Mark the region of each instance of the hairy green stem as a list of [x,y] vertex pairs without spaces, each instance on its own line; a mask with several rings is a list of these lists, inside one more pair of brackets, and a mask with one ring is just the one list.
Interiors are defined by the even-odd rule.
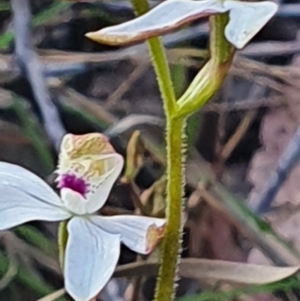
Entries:
[[163,99],[166,116],[170,116],[174,115],[177,109],[177,106],[175,94],[172,83],[169,67],[167,61],[165,52],[164,47],[161,42],[160,38],[155,37],[148,40],[148,44],[153,63],[157,77],[157,79],[162,97]]
[[[183,140],[185,120],[187,116],[201,107],[210,99],[220,86],[230,66],[233,54],[233,49],[224,37],[224,30],[228,20],[228,13],[221,15],[210,17],[211,30],[210,51],[211,56],[209,61],[199,73],[191,85],[179,100],[175,107],[175,113],[166,110],[167,124],[167,173],[168,177],[167,192],[167,216],[168,222],[161,257],[162,261],[157,286],[155,298],[156,301],[169,301],[173,299],[174,295],[174,283],[176,276],[176,271],[180,254],[182,227],[182,199],[184,183],[184,165]],[[156,57],[153,57],[154,62]]]
[[[164,47],[159,37],[155,37],[148,40],[148,45],[153,65],[155,70],[160,91],[163,99],[166,115],[173,115],[175,112],[177,107],[175,93],[173,88],[172,81],[169,68],[167,61],[165,52]],[[137,15],[139,16],[145,13],[149,10],[149,6],[147,0],[131,0],[132,3]]]
[[216,64],[222,64],[232,60],[231,59],[233,54],[233,48],[227,40],[225,36],[225,28],[229,20],[229,13],[225,13],[220,15],[211,16],[209,20],[210,24],[210,56],[212,61],[215,61]]
[[168,178],[167,187],[167,208],[166,212],[168,221],[162,247],[161,258],[161,264],[159,274],[159,279],[156,288],[155,300],[160,301],[168,301],[173,299],[174,295],[177,270],[181,249],[182,224],[183,202],[182,203],[183,189],[185,184],[184,179],[184,155],[183,144],[185,123],[185,119],[181,118],[173,118],[167,115],[167,174]]
[[[155,296],[155,301],[169,301],[174,299],[176,275],[181,248],[182,222],[183,204],[182,199],[185,181],[184,180],[184,135],[185,121],[186,117],[200,108],[207,102],[220,86],[229,68],[233,52],[232,48],[225,38],[224,31],[226,25],[229,19],[228,14],[221,15],[210,17],[211,28],[210,51],[211,56],[210,59],[194,80],[190,86],[177,103],[176,100],[169,69],[163,46],[159,38],[152,38],[148,40],[149,48],[156,74],[160,90],[164,103],[167,124],[166,129],[167,151],[167,208],[166,212],[167,218],[167,225],[162,247],[161,263]],[[131,0],[137,15],[141,15],[145,13],[150,9],[147,0]]]
[[[159,279],[156,287],[155,300],[160,301],[168,301],[173,299],[175,288],[176,273],[181,249],[182,218],[182,199],[184,183],[183,177],[184,169],[182,162],[182,158],[184,158],[182,145],[183,145],[184,126],[185,120],[181,118],[174,118],[177,110],[177,105],[169,68],[163,46],[160,39],[156,37],[148,40],[149,49],[157,77],[158,83],[163,100],[167,124],[166,130],[167,154],[167,207],[166,211],[167,219],[167,223],[165,237],[163,242],[161,258],[161,265],[159,273]],[[149,9],[147,0],[131,0],[138,15],[145,13]]]

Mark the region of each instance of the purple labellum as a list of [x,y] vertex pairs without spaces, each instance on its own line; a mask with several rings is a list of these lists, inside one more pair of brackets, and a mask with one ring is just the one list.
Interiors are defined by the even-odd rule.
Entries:
[[79,178],[78,178],[74,175],[66,174],[64,175],[63,175],[58,184],[58,188],[62,189],[63,188],[68,188],[80,194],[85,197],[87,190],[88,185],[83,179]]

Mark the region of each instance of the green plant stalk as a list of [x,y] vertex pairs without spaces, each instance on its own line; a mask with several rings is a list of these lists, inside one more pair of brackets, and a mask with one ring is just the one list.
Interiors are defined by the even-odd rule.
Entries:
[[[182,224],[182,209],[183,205],[182,200],[184,184],[185,184],[184,177],[184,149],[183,145],[185,121],[186,117],[204,105],[217,90],[220,86],[227,72],[230,65],[233,52],[232,48],[225,38],[224,31],[226,25],[229,19],[228,14],[210,17],[211,26],[210,60],[200,72],[191,85],[177,103],[163,46],[159,38],[152,38],[148,40],[149,49],[157,77],[158,83],[164,103],[167,124],[166,129],[167,153],[167,207],[166,211],[167,221],[165,236],[163,241],[161,257],[161,263],[155,296],[155,301],[169,301],[174,299],[176,275],[181,248]],[[141,15],[148,11],[149,7],[146,0],[132,0],[132,3],[138,15]]]
[[154,67],[157,77],[158,84],[159,86],[163,101],[166,117],[174,116],[177,110],[177,106],[174,88],[173,87],[171,76],[165,53],[164,48],[160,39],[156,37],[148,40],[148,45]]
[[[175,94],[173,87],[171,76],[164,49],[163,45],[160,38],[155,37],[148,40],[148,44],[149,50],[152,60],[153,65],[157,76],[157,79],[164,105],[166,116],[175,114],[177,106]],[[137,15],[139,16],[144,14],[149,10],[149,6],[147,0],[131,0],[133,6]]]
[[[169,301],[174,299],[174,284],[181,248],[182,222],[182,201],[184,182],[184,147],[183,143],[184,135],[185,118],[203,106],[219,88],[227,72],[232,60],[233,50],[231,46],[225,38],[224,33],[225,26],[229,20],[228,13],[221,15],[210,17],[211,29],[210,53],[211,57],[209,61],[174,107],[175,109],[175,115],[166,105],[167,131],[167,174],[168,178],[167,189],[167,219],[168,221],[162,250],[161,259],[162,263],[160,268],[159,279],[157,283],[155,298],[156,301]],[[157,59],[152,55],[152,60]],[[157,74],[158,78],[161,75]]]
[[231,45],[227,40],[225,36],[225,28],[229,20],[229,13],[219,14],[220,15],[211,16],[209,20],[210,24],[210,60],[220,65],[230,62],[233,57],[234,49]]
[[65,253],[68,237],[67,225],[68,221],[63,221],[61,222],[60,222],[58,230],[58,241],[59,257],[59,261],[62,272],[64,269],[64,261]]
[[174,299],[175,283],[177,276],[178,263],[180,259],[182,234],[183,193],[185,184],[184,175],[185,157],[183,145],[185,134],[185,118],[174,118],[167,115],[166,137],[167,143],[167,210],[166,208],[167,224],[164,239],[162,244],[161,257],[161,264],[159,272],[159,277],[156,288],[155,300],[164,301],[168,301]]
[[174,88],[175,95],[177,99],[181,96],[184,91],[186,86],[187,86],[186,71],[187,68],[185,66],[179,65],[171,65],[170,68],[171,77]]
[[200,71],[186,91],[178,101],[177,103],[179,108],[178,115],[184,117],[188,116],[192,113],[202,108],[207,102],[217,91],[220,87],[230,67],[234,53],[234,49],[226,39],[224,33],[224,29],[229,20],[229,15],[226,13],[210,17],[210,59]]
[[[184,118],[176,118],[177,105],[169,68],[166,58],[164,48],[159,38],[150,38],[148,42],[149,49],[157,77],[158,83],[163,100],[166,117],[167,167],[167,210],[166,208],[167,223],[165,235],[163,242],[161,256],[161,265],[159,273],[159,279],[156,287],[155,300],[164,301],[168,301],[174,298],[176,275],[181,248],[182,222],[182,201],[184,182],[183,178],[184,168],[182,161],[184,157],[182,145],[183,145],[184,126],[185,122]],[[146,0],[132,0],[133,5],[138,15],[145,13],[149,8]]]

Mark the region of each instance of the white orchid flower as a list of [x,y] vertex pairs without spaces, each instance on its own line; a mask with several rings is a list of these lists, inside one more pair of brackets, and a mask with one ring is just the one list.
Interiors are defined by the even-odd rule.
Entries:
[[69,220],[67,225],[68,239],[65,252],[64,267],[65,286],[68,293],[77,301],[85,301],[89,300],[98,294],[111,277],[118,261],[121,242],[137,253],[147,254],[152,251],[163,234],[165,220],[154,218],[138,216],[121,216],[103,217],[95,214],[104,204],[114,183],[122,170],[123,164],[123,157],[116,153],[104,135],[94,133],[80,136],[68,134],[63,138],[58,170],[58,184],[61,194],[61,198],[41,179],[31,172],[19,166],[7,163],[0,162],[0,230],[5,230],[32,220],[57,221]]

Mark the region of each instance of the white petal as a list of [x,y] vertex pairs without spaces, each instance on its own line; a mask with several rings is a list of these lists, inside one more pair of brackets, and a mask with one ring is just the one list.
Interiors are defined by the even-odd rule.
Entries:
[[76,215],[85,215],[87,212],[86,208],[87,200],[85,200],[83,196],[77,192],[72,190],[68,188],[64,188],[62,189],[61,190],[61,198],[64,204],[68,210]]
[[109,280],[115,269],[120,253],[120,236],[116,234],[111,234],[106,232],[92,223],[88,220],[80,217],[73,217],[68,224],[68,228],[69,236],[66,249],[65,265],[64,269],[65,285],[67,292],[77,301],[88,301],[99,293]]
[[7,163],[0,162],[0,230],[7,229],[26,222],[34,220],[57,221],[67,219],[71,214],[63,207],[59,197],[43,180],[31,172],[19,166]]
[[94,191],[88,194],[87,199],[86,209],[87,213],[94,213],[102,207],[107,200],[107,199],[114,184],[121,172],[123,167],[124,161],[123,157],[116,153],[115,154],[109,155],[111,161],[110,164],[113,164],[113,167],[101,182],[97,186]]
[[91,217],[91,221],[97,225],[104,230],[114,234],[121,234],[121,241],[129,248],[137,253],[146,254],[150,253],[153,250],[160,239],[163,236],[164,228],[166,221],[165,219],[154,218],[141,216],[127,215],[121,215],[117,216],[106,217],[100,216],[95,216]]
[[244,47],[262,28],[275,14],[279,6],[274,2],[269,1],[255,2],[243,2],[239,1],[225,0],[224,3],[224,8],[230,10],[230,20],[225,30],[225,35],[229,42],[233,44],[236,48],[240,49]]

